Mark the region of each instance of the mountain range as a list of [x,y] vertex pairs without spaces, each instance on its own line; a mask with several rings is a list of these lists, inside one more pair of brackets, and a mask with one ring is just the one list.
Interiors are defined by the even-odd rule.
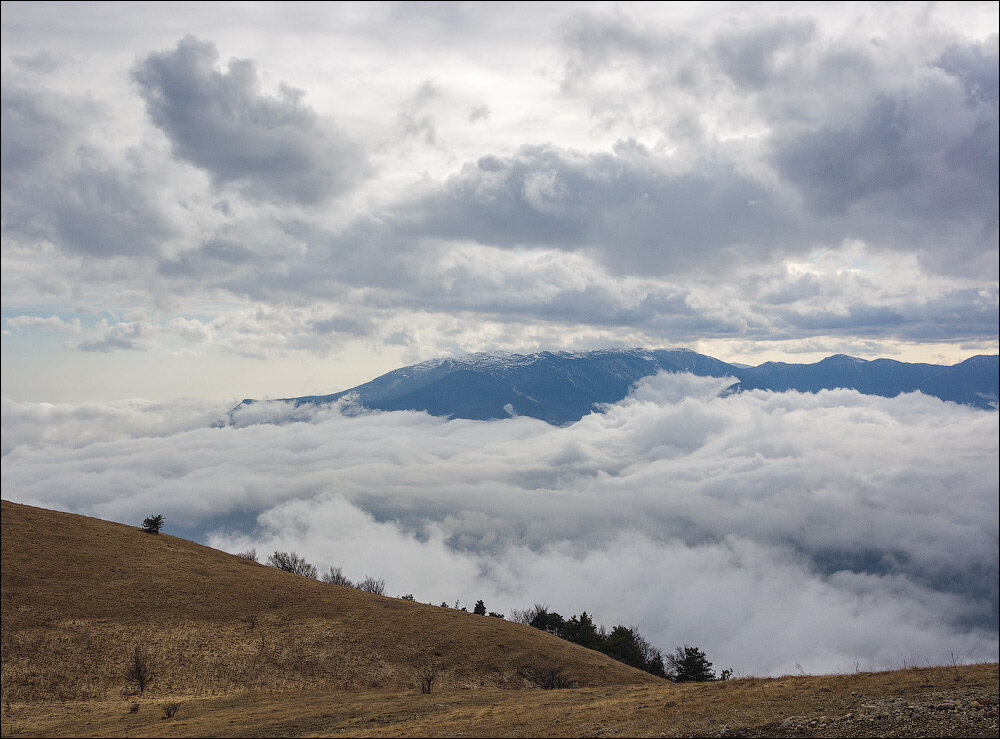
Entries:
[[[297,405],[330,403],[350,395],[363,407],[380,410],[419,410],[437,416],[485,420],[527,415],[557,425],[573,423],[603,404],[622,400],[640,379],[662,372],[689,372],[699,376],[734,378],[729,392],[753,390],[816,392],[826,389],[849,388],[865,394],[889,397],[916,391],[945,400],[985,409],[997,409],[1000,395],[1000,364],[998,355],[978,355],[951,366],[901,362],[890,359],[866,360],[841,354],[810,364],[767,362],[754,367],[730,363],[686,349],[607,349],[577,352],[542,352],[530,354],[484,353],[431,360],[392,371],[368,382],[334,394],[279,399]],[[247,398],[241,405],[257,402]]]

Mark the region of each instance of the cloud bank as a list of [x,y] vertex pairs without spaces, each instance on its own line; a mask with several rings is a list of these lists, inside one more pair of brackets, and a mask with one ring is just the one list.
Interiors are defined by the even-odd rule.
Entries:
[[187,534],[222,549],[295,550],[322,568],[338,564],[351,577],[385,577],[390,594],[412,593],[425,602],[485,600],[489,609],[505,611],[541,600],[567,616],[585,609],[606,625],[632,624],[662,649],[691,642],[707,649],[715,664],[747,675],[834,671],[908,664],[997,658],[998,431],[995,416],[916,394],[885,400],[842,390],[812,394],[754,392],[719,398],[726,381],[663,374],[645,381],[625,400],[564,429],[523,417],[494,422],[448,421],[413,412],[369,413],[346,405],[292,412],[283,404],[254,405],[230,427],[211,427],[225,409],[207,411],[193,403],[56,406],[5,402],[3,417],[3,497],[133,523],[154,512],[165,513],[168,532]]

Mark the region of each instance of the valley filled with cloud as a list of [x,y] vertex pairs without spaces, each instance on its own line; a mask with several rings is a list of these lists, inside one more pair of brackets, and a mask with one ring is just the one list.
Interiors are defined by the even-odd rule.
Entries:
[[164,513],[168,531],[230,551],[295,550],[321,569],[340,565],[349,577],[385,577],[388,594],[470,606],[479,598],[501,613],[542,601],[567,616],[587,609],[598,623],[632,625],[663,650],[685,642],[705,648],[718,666],[756,675],[856,670],[996,658],[998,432],[995,414],[915,394],[880,399],[844,390],[815,394],[750,392],[721,398],[728,381],[665,373],[642,381],[629,398],[564,428],[526,417],[494,421],[443,420],[418,412],[369,412],[346,403],[320,409],[263,403],[237,411],[232,425],[212,427],[228,410],[187,404],[126,403],[55,405],[3,402],[3,488],[22,502],[137,524],[148,514]]

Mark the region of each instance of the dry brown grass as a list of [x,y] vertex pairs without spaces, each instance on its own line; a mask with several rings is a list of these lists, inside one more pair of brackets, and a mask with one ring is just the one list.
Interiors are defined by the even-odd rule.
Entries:
[[[247,693],[233,696],[183,699],[171,720],[163,717],[167,701],[141,698],[139,711],[129,712],[132,701],[110,700],[81,703],[14,706],[4,717],[4,735],[43,736],[543,736],[706,736],[719,735],[880,736],[881,732],[866,733],[855,724],[832,724],[798,732],[781,732],[777,726],[785,717],[840,717],[850,713],[862,718],[875,702],[903,699],[904,704],[929,696],[933,704],[943,695],[993,696],[991,723],[966,724],[963,731],[947,735],[996,736],[997,665],[993,664],[818,677],[750,678],[717,683],[611,686],[554,691],[450,690],[425,696],[416,691],[310,691],[285,694]],[[911,731],[885,732],[898,736],[941,735],[918,723]]]
[[438,668],[434,690],[479,687],[521,688],[531,685],[524,672],[558,665],[581,686],[656,682],[656,678],[526,626],[445,608],[373,595],[289,574],[187,541],[101,520],[2,502],[2,620],[0,624],[3,699],[14,702],[105,699],[127,690],[124,669],[137,643],[147,651],[156,674],[145,695],[217,695],[250,690],[279,691],[324,689],[418,689],[421,676],[430,665]]
[[[341,588],[294,576],[183,540],[98,520],[2,502],[2,732],[3,736],[702,736],[706,735],[915,736],[926,734],[996,736],[997,664],[958,666],[818,677],[751,678],[704,684],[670,684],[531,628],[495,619]],[[891,730],[858,722],[879,703],[940,702],[941,696],[986,704],[974,723],[939,723],[940,713],[929,709],[916,724],[908,719]],[[142,696],[129,691],[124,669],[137,642],[149,652],[156,676]],[[549,692],[533,688],[524,671],[559,666],[583,687]],[[820,723],[798,732],[778,728],[787,717],[836,717],[851,714],[857,723]],[[420,693],[420,680],[431,666],[438,667],[431,695]]]

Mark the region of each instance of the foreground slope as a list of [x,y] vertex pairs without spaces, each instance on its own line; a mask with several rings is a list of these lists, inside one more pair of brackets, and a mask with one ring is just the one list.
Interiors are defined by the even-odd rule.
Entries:
[[248,693],[219,697],[197,697],[175,700],[125,699],[71,703],[17,705],[4,709],[3,736],[239,737],[344,736],[587,736],[872,737],[997,737],[998,731],[996,664],[907,669],[902,671],[814,677],[748,678],[723,682],[595,687],[555,691],[447,690],[424,696],[416,691],[300,691],[278,694]]
[[[733,378],[732,391],[757,390],[815,392],[826,389],[847,388],[866,394],[889,397],[916,391],[939,398],[984,409],[996,408],[1000,389],[1000,357],[979,355],[952,366],[906,363],[887,359],[865,360],[838,354],[812,364],[765,363],[756,367],[735,365],[688,350],[607,349],[582,352],[543,352],[532,354],[485,353],[430,361],[398,369],[359,386],[335,394],[282,399],[297,405],[330,403],[349,396],[365,407],[386,411],[419,409],[432,415],[484,420],[523,415],[558,424],[575,422],[601,404],[620,402],[640,379],[662,372],[687,372],[700,376]],[[248,398],[241,405],[256,402]]]
[[[748,678],[699,684],[670,684],[530,628],[494,619],[362,593],[290,575],[167,535],[153,536],[127,526],[2,501],[2,736],[756,736],[997,736],[997,665],[971,665],[819,677]],[[148,650],[156,675],[142,695],[124,683],[125,664],[136,643]],[[532,689],[524,669],[558,665],[582,687],[556,691]],[[431,696],[422,694],[416,684],[428,665],[440,668]]]
[[123,674],[136,644],[148,653],[155,673],[148,695],[206,695],[258,690],[391,688],[413,690],[427,670],[436,670],[435,688],[530,687],[533,673],[557,666],[582,686],[652,683],[658,679],[590,651],[526,626],[454,610],[365,593],[290,574],[165,534],[152,535],[124,525],[2,501],[2,689],[4,701],[78,700],[110,697],[128,688]]

